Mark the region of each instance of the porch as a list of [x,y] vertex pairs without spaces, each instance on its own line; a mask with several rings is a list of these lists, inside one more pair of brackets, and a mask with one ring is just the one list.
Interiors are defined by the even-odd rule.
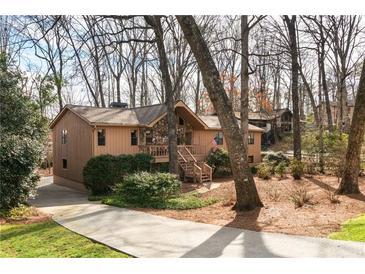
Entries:
[[[168,145],[140,145],[139,147],[139,151],[145,153],[149,154],[154,157],[155,161],[155,163],[160,163],[167,162],[169,161],[168,156]],[[206,150],[205,146],[199,145],[178,145],[178,152],[183,152],[187,149],[194,158],[198,161],[204,161],[206,157],[206,153],[205,155]]]

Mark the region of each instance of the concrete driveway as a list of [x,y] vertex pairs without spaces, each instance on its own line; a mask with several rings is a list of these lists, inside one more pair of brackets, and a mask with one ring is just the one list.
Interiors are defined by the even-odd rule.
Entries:
[[165,258],[170,257],[285,257],[365,257],[365,243],[338,241],[326,239],[260,232],[256,232],[239,229],[172,219],[148,214],[142,212],[103,205],[98,202],[88,202],[86,195],[70,189],[53,184],[52,177],[43,178],[38,189],[38,196],[30,202],[45,212],[53,215],[55,221],[73,231],[134,256],[139,257]]

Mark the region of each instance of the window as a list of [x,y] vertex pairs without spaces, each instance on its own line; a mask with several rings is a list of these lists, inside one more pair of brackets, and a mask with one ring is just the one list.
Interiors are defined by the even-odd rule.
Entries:
[[138,145],[138,141],[137,130],[132,130],[131,133],[131,145]]
[[66,130],[62,130],[61,137],[61,142],[62,144],[66,144],[67,142],[68,131]]
[[180,116],[179,119],[179,125],[184,125],[184,121]]
[[67,159],[62,159],[62,163],[63,169],[67,169]]
[[98,146],[105,146],[105,129],[99,129],[98,132]]
[[248,136],[248,144],[254,144],[254,133],[249,133]]
[[153,144],[153,134],[152,130],[147,130],[145,133],[146,142],[147,146],[149,144]]
[[254,156],[248,156],[248,163],[253,163],[254,161]]
[[217,145],[223,145],[223,132],[217,132],[216,136],[214,138]]

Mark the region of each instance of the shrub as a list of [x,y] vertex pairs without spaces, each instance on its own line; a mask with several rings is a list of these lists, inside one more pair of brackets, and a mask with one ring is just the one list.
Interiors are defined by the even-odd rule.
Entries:
[[303,163],[294,158],[291,162],[290,165],[291,173],[294,179],[299,180],[303,174]]
[[286,166],[284,162],[280,162],[275,168],[275,172],[278,176],[279,174],[280,179],[281,177],[282,179],[285,172]]
[[116,182],[120,181],[122,177],[122,173],[120,172],[122,164],[122,156],[115,156],[107,154],[105,155],[100,155],[92,158],[88,161],[83,170],[84,183],[87,189],[89,189],[93,195],[98,195],[107,193],[111,191]]
[[229,159],[228,152],[221,148],[216,148],[218,149],[212,150],[210,151],[207,158],[207,163],[213,168],[213,172],[216,173],[217,170],[220,169],[226,170],[229,169],[230,171],[231,167],[231,163]]
[[[47,119],[42,117],[38,102],[34,100],[24,92],[22,82],[21,84],[22,75],[11,66],[9,64],[4,53],[0,52],[0,209],[9,209],[17,206],[25,202],[35,189],[38,177],[33,171],[40,163],[42,156],[43,143],[45,139],[47,131]],[[44,101],[44,108],[47,104]]]
[[259,163],[261,164],[257,165],[257,173],[258,177],[266,180],[270,179],[272,172],[272,166],[270,164],[266,163]]
[[305,188],[298,188],[290,193],[289,198],[294,204],[295,206],[295,208],[299,208],[303,206],[304,204],[308,204],[310,202],[311,196],[310,196]]
[[126,154],[128,155],[123,155],[115,156],[116,163],[116,167],[119,174],[120,174],[121,178],[126,175],[133,172],[135,169],[134,156],[130,154]]
[[255,166],[253,166],[249,169],[251,169],[251,173],[253,174],[257,174],[257,167]]
[[29,196],[33,194],[39,177],[34,171],[40,160],[39,154],[41,156],[42,146],[38,142],[27,137],[16,135],[10,135],[1,133],[0,152],[0,208],[5,209],[9,209],[18,206],[18,205],[26,202]]
[[22,220],[28,218],[28,217],[39,216],[39,213],[37,209],[36,208],[27,206],[22,204],[9,210],[4,210],[0,212],[0,216],[7,219],[16,220]]
[[[343,156],[346,152],[348,139],[348,135],[337,131],[331,133],[326,130],[323,135],[323,153],[324,167],[326,171],[332,174],[337,174],[342,170],[339,170],[343,163]],[[308,131],[302,135],[302,150],[313,156],[321,152],[320,144],[319,131]]]
[[122,195],[128,201],[141,203],[149,201],[160,201],[165,202],[169,198],[176,196],[179,192],[181,187],[181,182],[177,178],[177,176],[172,174],[166,173],[159,173],[139,172],[134,174],[126,176],[122,182],[118,184],[116,188],[117,192]]
[[288,166],[289,162],[289,158],[284,155],[283,152],[279,151],[280,152],[267,152],[262,161],[270,164],[275,167],[281,163],[286,166]]
[[151,163],[153,159],[153,158],[150,154],[144,153],[138,153],[134,155],[134,168],[133,166],[134,171],[150,171],[151,167]]

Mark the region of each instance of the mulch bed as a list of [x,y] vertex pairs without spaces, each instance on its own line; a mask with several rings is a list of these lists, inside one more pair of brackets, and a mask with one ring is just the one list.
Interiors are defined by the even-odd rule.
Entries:
[[51,219],[51,216],[43,213],[41,211],[37,210],[37,214],[33,216],[31,216],[19,218],[13,219],[15,218],[6,218],[0,217],[0,225],[9,224],[30,224],[34,223],[43,222]]
[[[336,177],[330,176],[317,175],[313,176],[307,176],[301,180],[294,180],[290,177],[281,180],[274,178],[269,180],[255,179],[261,200],[264,204],[263,208],[253,210],[246,212],[237,212],[232,209],[235,199],[234,182],[230,179],[226,179],[219,188],[212,190],[202,195],[206,197],[210,196],[219,197],[222,201],[210,206],[198,209],[188,210],[173,210],[139,209],[152,214],[160,215],[177,219],[189,220],[199,222],[247,229],[257,231],[261,231],[320,237],[324,237],[331,233],[340,229],[340,224],[349,219],[365,213],[365,195],[361,194],[345,196],[339,196],[339,203],[332,203],[330,197],[329,193],[334,191],[338,185],[338,181]],[[309,203],[297,209],[294,204],[290,199],[293,191],[300,188],[305,188],[311,198]],[[365,180],[362,176],[359,181],[361,191],[365,194]],[[195,189],[198,187],[194,185],[190,188]],[[190,187],[185,186],[185,190]]]

